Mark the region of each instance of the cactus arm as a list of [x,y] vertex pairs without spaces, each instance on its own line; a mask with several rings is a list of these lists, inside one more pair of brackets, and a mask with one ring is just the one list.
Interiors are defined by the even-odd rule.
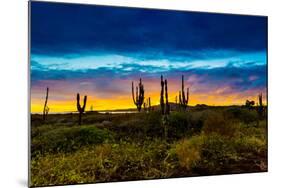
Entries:
[[84,96],[84,103],[82,108],[82,112],[84,112],[86,107],[87,97],[88,96]]
[[134,104],[136,104],[136,102],[134,94],[134,83],[132,81],[132,96]]
[[87,98],[87,96],[84,96],[84,102],[83,107],[81,107],[80,102],[80,95],[81,94],[77,93],[77,99],[76,97],[77,101],[77,109],[79,113],[79,123],[78,121],[79,125],[81,125],[82,115],[85,110],[86,106]]
[[184,77],[182,74],[182,103],[185,104],[186,102],[185,98],[184,85]]
[[145,93],[143,85],[141,85],[140,96],[141,97],[140,101],[141,105],[144,101],[144,91]]
[[80,113],[82,110],[80,104],[80,95],[81,94],[77,93],[77,109]]
[[186,99],[186,105],[188,105],[189,99],[189,88],[187,88]]
[[48,99],[49,89],[47,86],[46,92],[46,96],[44,105],[43,114],[43,120],[45,120],[48,113],[48,111],[46,114],[46,108],[48,108],[47,105]]
[[46,93],[46,97],[45,99],[44,110],[47,106],[48,96],[49,92],[49,88],[47,86]]
[[138,105],[143,105],[140,103],[142,103],[141,99],[142,101],[142,81],[140,77],[139,84],[139,88],[138,86],[139,90],[139,94],[137,95],[138,97]]
[[264,109],[262,99],[262,94],[261,92],[258,96],[258,101],[257,105],[258,107],[257,108],[259,116],[259,118],[263,118],[264,116]]
[[169,114],[170,109],[168,99],[168,89],[167,85],[168,85],[166,78],[165,81],[165,92],[166,104],[166,108],[165,113],[168,114]]
[[260,106],[264,105],[262,103],[262,92],[259,96],[259,102]]
[[161,113],[164,114],[164,84],[163,77],[161,74],[161,83],[160,81],[161,87],[160,99]]
[[181,92],[179,90],[179,104],[182,105],[182,101]]
[[139,111],[140,111],[142,106],[144,102],[144,89],[141,78],[140,77],[140,81],[138,85],[137,87],[136,85],[136,96],[134,96],[134,84],[132,81],[132,95],[133,101],[136,106],[138,110]]
[[165,80],[165,92],[166,104],[168,103],[168,98],[167,85],[167,80]]
[[136,87],[136,106],[139,102],[139,94],[138,87]]

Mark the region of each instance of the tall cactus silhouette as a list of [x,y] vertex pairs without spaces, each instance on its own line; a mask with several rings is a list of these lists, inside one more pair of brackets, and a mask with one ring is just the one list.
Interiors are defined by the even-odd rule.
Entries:
[[179,103],[178,104],[180,110],[182,104],[181,91],[179,91]]
[[43,121],[45,121],[47,117],[49,110],[49,108],[47,104],[48,101],[49,89],[47,86],[46,92],[46,96],[44,105],[43,114]]
[[151,111],[151,100],[149,96],[148,101],[148,110]]
[[168,84],[166,78],[165,81],[165,96],[166,102],[165,100],[166,103],[165,114],[170,114],[170,106],[168,100],[168,90],[167,86]]
[[144,86],[143,86],[141,78],[140,79],[139,86],[137,87],[136,85],[136,97],[135,99],[134,90],[134,82],[132,82],[132,95],[133,101],[136,106],[138,111],[140,112],[141,110],[141,108],[144,102]]
[[258,109],[257,107],[259,117],[262,118],[264,113],[263,100],[262,102],[263,99],[262,94],[261,92],[258,96]]
[[[167,87],[168,83],[166,79],[165,80],[164,82],[163,77],[161,74],[161,81],[160,83],[161,85],[160,100],[161,111],[162,115],[168,115],[170,112],[170,107],[168,99],[168,85]],[[165,94],[165,102],[164,99],[164,92]]]
[[[160,101],[161,110],[162,118],[162,125],[164,129],[164,138],[166,141],[168,134],[168,128],[169,120],[168,116],[170,113],[170,107],[168,99],[168,83],[166,79],[165,80],[164,82],[163,77],[161,74],[161,80],[160,85],[161,83]],[[164,92],[165,94],[165,101],[164,98]]]
[[184,77],[182,74],[182,87],[180,92],[179,93],[179,103],[181,107],[185,110],[187,108],[189,100],[189,88],[187,88],[186,94],[185,96],[184,85]]
[[82,119],[82,114],[84,113],[86,105],[87,100],[87,96],[84,96],[84,102],[82,107],[81,108],[80,101],[80,95],[81,94],[77,93],[77,109],[79,113],[79,119],[78,124],[81,125]]
[[160,99],[161,112],[162,116],[165,112],[164,96],[164,84],[163,77],[161,74],[161,83],[160,81],[161,86]]

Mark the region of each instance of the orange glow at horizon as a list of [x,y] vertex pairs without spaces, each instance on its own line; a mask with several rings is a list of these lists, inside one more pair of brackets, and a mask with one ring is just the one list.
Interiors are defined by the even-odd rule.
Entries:
[[[240,92],[240,94],[225,95],[221,95],[218,93],[214,93],[214,95],[204,94],[196,94],[190,93],[189,100],[189,105],[194,106],[197,104],[206,104],[212,106],[243,105],[247,99],[257,101],[257,95],[253,96],[243,96]],[[102,98],[97,98],[93,96],[88,96],[86,107],[86,111],[90,111],[92,105],[93,111],[111,110],[126,109],[133,108],[137,107],[133,104],[132,95],[127,95],[125,96],[120,96],[106,99]],[[61,100],[61,101],[49,99],[48,101],[48,105],[50,109],[50,113],[66,112],[70,112],[77,111],[76,104],[76,98],[73,98],[73,100]],[[43,97],[42,100],[36,99],[31,99],[31,113],[42,113],[44,101]],[[153,93],[146,93],[146,98],[151,97],[151,105],[159,105],[159,92],[155,92]],[[169,102],[175,103],[175,99],[178,94],[177,92],[169,94]],[[264,94],[263,103],[267,104],[266,98]],[[81,96],[80,102],[83,103]]]

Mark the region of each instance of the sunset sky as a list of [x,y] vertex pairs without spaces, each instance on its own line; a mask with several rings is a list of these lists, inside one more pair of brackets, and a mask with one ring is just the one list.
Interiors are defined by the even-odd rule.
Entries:
[[160,78],[161,74],[168,80],[169,100],[173,102],[181,87],[181,75],[185,75],[185,86],[190,88],[190,105],[202,104],[215,105],[221,105],[244,104],[246,99],[257,100],[257,95],[262,92],[266,101],[267,73],[267,17],[262,17],[186,12],[123,8],[40,2],[31,2],[31,113],[40,113],[43,109],[46,87],[50,89],[48,105],[51,112],[59,112],[76,111],[76,94],[87,95],[88,99],[86,109],[102,110],[123,109],[135,107],[131,95],[131,81],[137,84],[140,77],[143,81],[145,92],[145,97],[151,97],[152,105],[159,104],[160,86]]

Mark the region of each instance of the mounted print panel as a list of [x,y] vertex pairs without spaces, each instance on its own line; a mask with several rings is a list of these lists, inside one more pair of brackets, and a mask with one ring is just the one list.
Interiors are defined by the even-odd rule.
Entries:
[[242,15],[119,7],[61,3],[39,2],[30,2],[30,181],[30,187],[75,184],[139,180],[259,172],[267,172],[267,17]]

